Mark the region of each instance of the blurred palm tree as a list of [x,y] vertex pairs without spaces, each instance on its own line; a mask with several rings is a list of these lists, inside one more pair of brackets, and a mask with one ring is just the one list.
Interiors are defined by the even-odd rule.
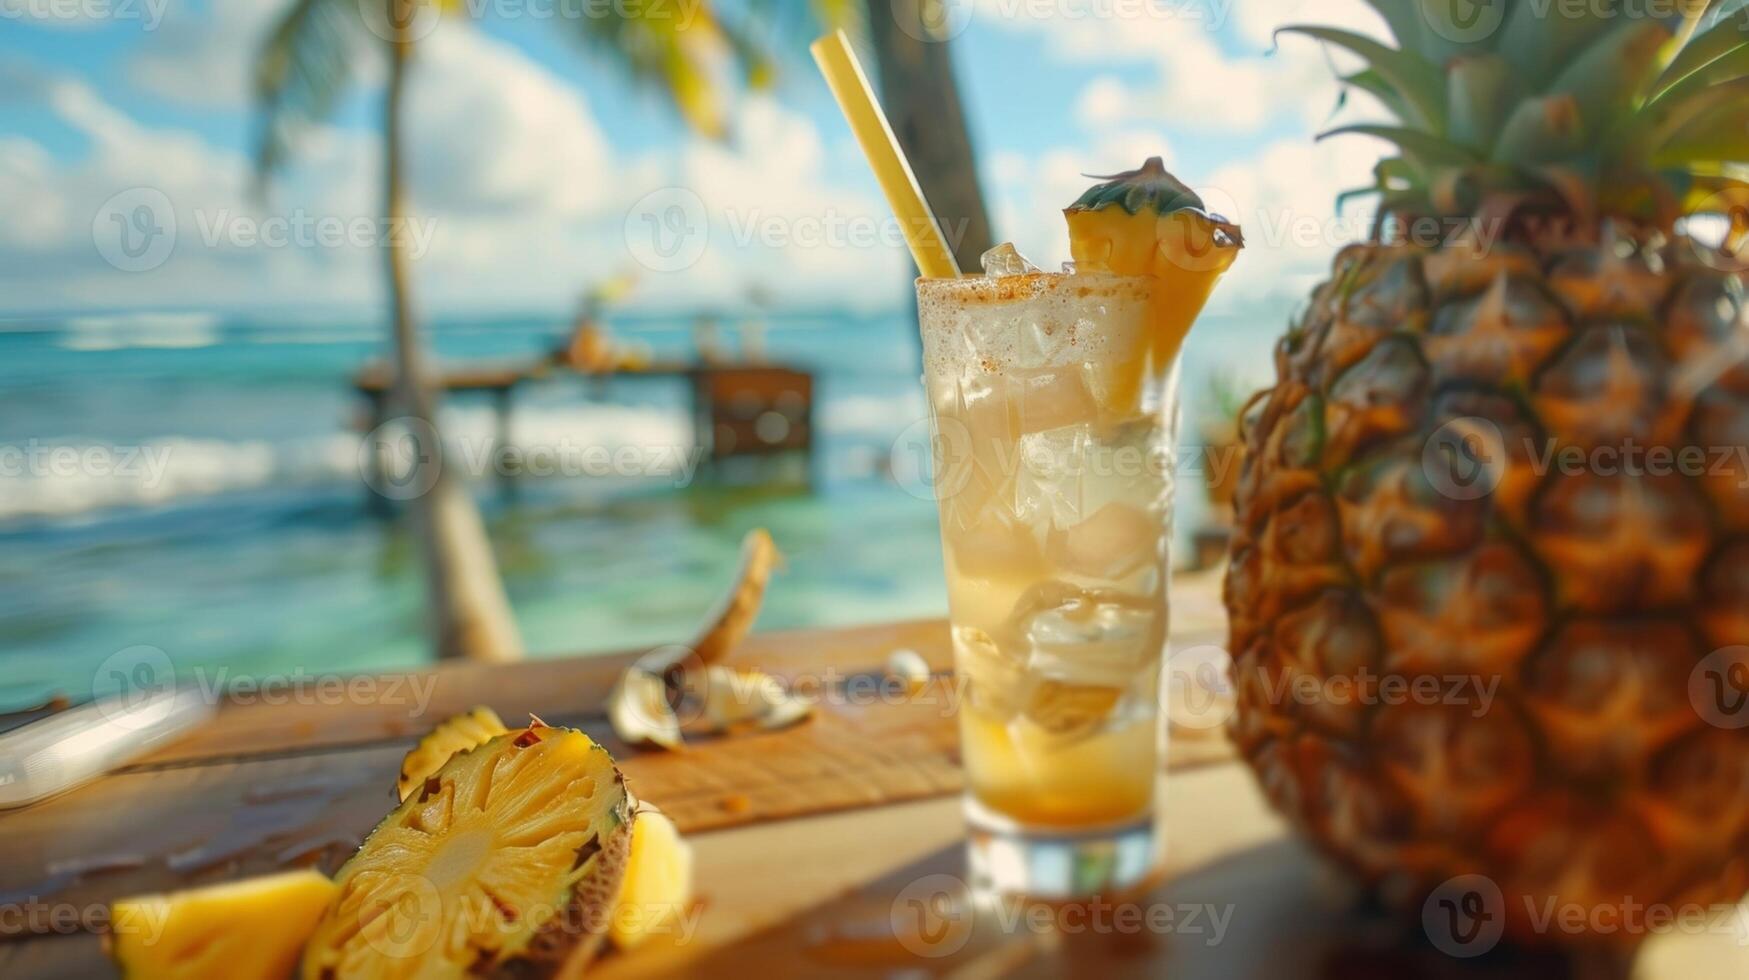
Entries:
[[971,12],[968,0],[866,0],[867,38],[875,53],[881,100],[889,121],[963,271],[980,271],[980,255],[993,244],[987,209],[979,183],[975,155],[953,67],[950,38],[963,28]]
[[[441,463],[442,439],[436,426],[440,394],[432,383],[411,295],[410,258],[400,235],[386,235],[382,249],[391,310],[396,376],[393,397],[412,441],[410,485],[431,487],[410,501],[409,512],[426,561],[430,634],[438,657],[501,661],[521,658],[523,647],[480,514],[466,487]],[[409,69],[417,43],[444,9],[456,10],[458,0],[294,0],[263,43],[254,71],[260,130],[256,159],[258,185],[263,194],[274,175],[289,162],[301,134],[330,116],[355,80],[355,55],[374,46],[386,57],[387,77],[380,108],[384,152],[380,174],[383,214],[388,228],[401,227],[405,217],[403,107]],[[670,4],[611,4],[603,15],[568,19],[591,47],[667,93],[690,125],[714,137],[724,132],[723,95],[711,70],[728,58],[753,53],[750,42],[718,23],[708,8],[700,9],[684,29]]]
[[[355,81],[354,54],[379,47],[389,68],[380,106],[383,143],[381,190],[386,227],[399,227],[405,219],[403,100],[415,46],[441,12],[459,10],[461,0],[295,0],[271,30],[258,55],[254,79],[260,120],[255,169],[262,193],[292,157],[300,135],[330,116]],[[523,647],[480,515],[465,486],[441,464],[442,438],[436,424],[441,393],[433,385],[411,296],[410,259],[400,235],[387,235],[383,247],[396,369],[394,399],[413,444],[409,484],[431,486],[408,507],[426,563],[430,633],[438,657],[501,661],[521,658]],[[945,0],[812,0],[808,13],[819,25],[857,29],[868,12],[866,37],[876,50],[883,100],[926,193],[950,232],[962,268],[973,270],[991,235],[942,27]],[[691,127],[714,138],[726,134],[725,94],[714,70],[726,63],[740,65],[753,87],[769,83],[774,66],[760,43],[747,31],[721,21],[707,4],[684,25],[665,4],[611,4],[604,15],[569,19],[586,45],[667,94]],[[769,2],[749,0],[747,11],[752,21],[775,13]]]

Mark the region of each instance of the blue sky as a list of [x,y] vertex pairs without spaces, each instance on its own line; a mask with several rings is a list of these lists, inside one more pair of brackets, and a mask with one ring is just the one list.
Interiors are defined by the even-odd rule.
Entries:
[[[846,227],[886,216],[876,188],[805,52],[805,30],[792,25],[773,40],[787,52],[778,86],[766,94],[735,93],[732,141],[717,144],[689,132],[659,96],[628,84],[607,62],[566,37],[567,23],[533,15],[542,0],[499,0],[501,15],[450,18],[421,44],[409,115],[414,205],[429,234],[417,265],[421,299],[439,311],[563,310],[588,280],[627,271],[640,279],[632,303],[650,308],[740,304],[753,285],[793,305],[902,306],[909,261],[890,241],[851,240]],[[0,117],[0,207],[12,218],[0,231],[0,315],[114,310],[372,310],[382,299],[368,240],[313,241],[307,232],[263,245],[263,220],[368,222],[377,214],[373,113],[382,75],[371,51],[358,56],[359,86],[261,206],[247,195],[252,118],[247,90],[249,58],[285,0],[0,0]],[[1269,55],[1271,29],[1300,19],[1368,26],[1370,16],[1353,0],[974,0],[952,42],[997,233],[1049,268],[1067,256],[1059,212],[1088,182],[1077,174],[1125,169],[1153,153],[1246,228],[1252,246],[1216,301],[1229,310],[1286,303],[1318,276],[1331,250],[1364,227],[1364,216],[1333,219],[1333,194],[1364,181],[1377,149],[1362,142],[1311,144],[1336,102],[1325,53],[1302,41]],[[701,205],[709,240],[694,260],[672,269],[628,246],[638,209],[678,187]],[[132,266],[102,240],[147,191],[174,215],[170,250]]]

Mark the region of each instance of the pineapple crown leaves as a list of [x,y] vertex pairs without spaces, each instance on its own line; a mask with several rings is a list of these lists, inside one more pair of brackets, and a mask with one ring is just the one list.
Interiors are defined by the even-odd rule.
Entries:
[[1365,67],[1341,78],[1345,89],[1370,93],[1394,119],[1387,122],[1341,126],[1319,136],[1366,134],[1389,142],[1397,152],[1376,170],[1373,185],[1343,195],[1379,194],[1386,211],[1415,214],[1472,215],[1484,201],[1502,197],[1553,202],[1575,216],[1620,217],[1666,229],[1688,213],[1729,214],[1733,239],[1749,234],[1749,5],[1740,0],[1678,0],[1666,9],[1615,1],[1567,6],[1524,3],[1508,5],[1490,31],[1455,22],[1453,0],[1366,0],[1387,24],[1396,46],[1352,32],[1314,25],[1286,26],[1276,33],[1308,37],[1361,58]]
[[1202,197],[1165,169],[1161,156],[1148,157],[1140,168],[1122,173],[1105,175],[1083,174],[1090,179],[1101,181],[1084,192],[1066,211],[1093,211],[1116,205],[1132,216],[1146,211],[1161,217],[1187,211],[1200,216],[1238,247],[1243,247],[1243,237],[1238,225],[1220,215],[1209,212]]

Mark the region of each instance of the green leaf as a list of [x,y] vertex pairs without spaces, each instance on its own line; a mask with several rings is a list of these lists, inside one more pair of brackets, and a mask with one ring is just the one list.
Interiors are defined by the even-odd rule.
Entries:
[[1438,70],[1417,55],[1390,48],[1375,40],[1351,32],[1315,26],[1296,25],[1279,29],[1276,33],[1300,34],[1348,50],[1364,59],[1370,69],[1399,91],[1408,115],[1401,121],[1434,133],[1444,131],[1444,108],[1443,78]]
[[1583,151],[1583,127],[1577,102],[1570,94],[1525,100],[1510,114],[1493,151],[1493,159],[1524,168],[1566,160]]
[[1661,94],[1717,60],[1749,44],[1749,23],[1744,22],[1741,17],[1730,17],[1708,27],[1689,39],[1662,71],[1652,89],[1654,97]]
[[352,66],[356,49],[367,40],[358,5],[340,0],[296,0],[267,34],[256,60],[254,86],[259,120],[255,156],[257,191],[262,190],[274,174],[290,160],[297,136],[306,128],[330,117],[352,81]]
[[1504,15],[1499,10],[1512,0],[1399,0],[1398,5],[1412,11],[1419,22],[1420,41],[1411,48],[1435,66],[1447,67],[1453,58],[1489,52],[1496,41]]
[[1512,78],[1511,66],[1496,54],[1457,57],[1450,64],[1448,71],[1448,136],[1454,142],[1469,146],[1484,154],[1491,149],[1502,123]]
[[1418,51],[1422,49],[1422,36],[1424,26],[1415,3],[1405,3],[1400,0],[1364,0],[1385,21],[1390,30],[1398,48],[1409,51]]
[[1721,108],[1735,108],[1739,118],[1749,118],[1749,112],[1741,107],[1749,103],[1749,76],[1685,91],[1686,83],[1669,91],[1668,96],[1645,108],[1632,119],[1628,150],[1639,149],[1643,157],[1692,134],[1695,128],[1705,126],[1708,118]]
[[1542,92],[1557,73],[1572,61],[1574,54],[1620,23],[1619,15],[1606,3],[1563,4],[1555,0],[1544,2],[1519,2],[1511,5],[1495,49],[1517,71],[1526,92]]
[[1581,53],[1557,75],[1548,90],[1548,95],[1568,95],[1573,98],[1586,132],[1597,131],[1630,107],[1656,70],[1660,53],[1673,37],[1670,26],[1651,20],[1629,20],[1612,29]]
[[1652,154],[1653,164],[1659,167],[1709,165],[1736,165],[1749,164],[1749,113],[1742,108],[1744,87],[1738,83],[1728,83],[1734,97],[1726,97],[1699,112],[1666,140]]
[[1387,81],[1377,72],[1371,69],[1367,69],[1340,78],[1344,86],[1360,90],[1374,97],[1394,116],[1400,119],[1405,117],[1409,111],[1397,89]]
[[1423,171],[1435,166],[1461,166],[1480,162],[1481,156],[1469,148],[1421,130],[1407,127],[1360,124],[1342,127],[1320,133],[1316,139],[1321,140],[1343,135],[1367,135],[1388,141],[1399,148],[1407,159]]

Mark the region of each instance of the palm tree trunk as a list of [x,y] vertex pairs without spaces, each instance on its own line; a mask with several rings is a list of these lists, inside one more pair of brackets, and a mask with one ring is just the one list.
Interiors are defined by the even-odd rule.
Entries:
[[[921,40],[931,35],[922,13],[928,4],[947,0],[916,0],[905,5],[884,0],[867,0],[869,36],[876,54],[881,100],[891,125],[946,236],[962,271],[979,271],[979,256],[993,244],[987,210],[980,188],[975,155],[961,104],[947,39]],[[901,29],[898,18],[916,16]]]
[[[413,485],[430,485],[430,490],[411,499],[409,509],[426,565],[429,628],[437,657],[493,661],[518,660],[524,650],[480,515],[464,484],[443,465],[443,446],[436,424],[439,395],[427,376],[422,341],[411,310],[409,264],[401,234],[389,234],[384,250],[392,311],[397,370],[395,394],[414,445],[414,467],[435,467],[435,472],[413,474]],[[404,38],[388,42],[389,72],[384,108],[385,158],[383,190],[388,227],[392,230],[404,225],[401,113],[412,41]]]

